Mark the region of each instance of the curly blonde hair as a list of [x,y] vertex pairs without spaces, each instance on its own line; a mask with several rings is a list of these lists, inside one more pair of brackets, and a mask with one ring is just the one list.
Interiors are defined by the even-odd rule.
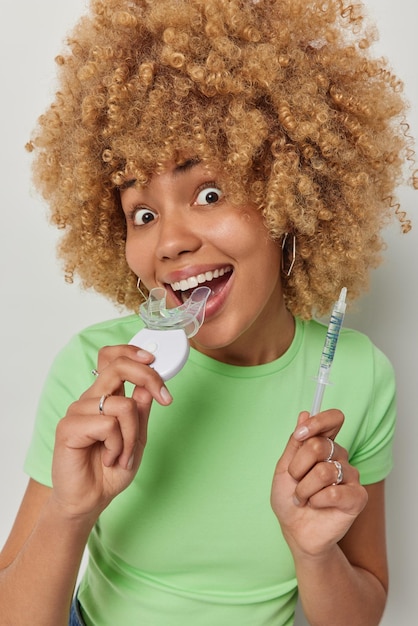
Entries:
[[367,287],[370,268],[379,264],[383,243],[380,230],[396,212],[405,232],[410,226],[394,197],[394,189],[403,179],[403,168],[413,154],[404,119],[406,107],[401,84],[384,60],[371,57],[370,46],[377,34],[367,25],[363,6],[335,0],[91,0],[90,13],[81,19],[68,39],[66,52],[59,56],[59,88],[52,106],[41,116],[28,148],[37,150],[33,180],[49,203],[52,222],[65,230],[57,253],[64,261],[67,280],[78,274],[84,287],[91,288],[136,311],[140,300],[135,277],[125,261],[126,228],[118,190],[130,173],[143,185],[168,161],[192,155],[224,173],[226,192],[233,202],[252,201],[263,213],[268,230],[279,246],[285,232],[290,247],[295,236],[297,252],[292,274],[284,279],[285,300],[291,313],[306,318],[327,312],[344,285],[353,299]]

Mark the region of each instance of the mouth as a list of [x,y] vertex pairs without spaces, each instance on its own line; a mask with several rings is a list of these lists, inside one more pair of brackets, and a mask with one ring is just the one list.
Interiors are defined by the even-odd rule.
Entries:
[[189,298],[194,289],[195,289],[199,286],[206,286],[211,289],[211,296],[219,294],[229,280],[233,270],[232,266],[229,265],[224,267],[198,274],[179,281],[178,282],[170,283],[168,285],[174,293],[177,298],[183,303]]

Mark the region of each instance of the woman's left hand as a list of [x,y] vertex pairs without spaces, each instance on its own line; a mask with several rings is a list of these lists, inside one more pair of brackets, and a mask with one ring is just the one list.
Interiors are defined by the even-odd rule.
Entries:
[[279,520],[284,535],[292,552],[315,556],[325,553],[343,537],[367,503],[367,491],[360,485],[358,470],[349,464],[347,451],[334,441],[344,421],[344,416],[340,411],[333,409],[319,413],[311,418],[307,412],[300,413],[295,432],[291,436],[285,449],[276,467],[273,481],[271,499],[272,507]]

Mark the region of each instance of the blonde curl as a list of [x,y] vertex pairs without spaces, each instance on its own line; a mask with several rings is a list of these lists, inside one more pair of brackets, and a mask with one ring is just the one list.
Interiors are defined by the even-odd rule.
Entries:
[[[284,232],[296,235],[297,257],[291,276],[284,279],[285,299],[291,312],[305,318],[328,311],[343,284],[354,299],[368,286],[369,269],[378,265],[384,246],[380,231],[392,215],[398,217],[405,232],[411,226],[395,195],[395,188],[402,181],[405,162],[415,171],[414,147],[404,118],[407,106],[402,95],[402,84],[384,60],[372,58],[369,49],[377,34],[368,24],[361,2],[352,4],[339,0],[232,0],[91,0],[89,13],[80,20],[67,40],[67,49],[56,58],[60,84],[54,101],[40,119],[27,148],[34,153],[34,181],[49,204],[52,222],[64,231],[58,251],[68,282],[79,276],[84,287],[94,289],[126,307],[136,310],[139,302],[136,279],[125,261],[126,226],[117,190],[131,171],[144,186],[166,161],[193,155],[224,172],[226,192],[235,203],[252,201],[262,213],[272,238],[280,245]],[[411,183],[418,186],[416,170]]]

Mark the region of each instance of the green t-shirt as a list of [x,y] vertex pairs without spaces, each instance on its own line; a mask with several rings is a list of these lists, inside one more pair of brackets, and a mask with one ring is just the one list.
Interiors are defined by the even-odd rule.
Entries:
[[[321,323],[296,321],[295,337],[288,351],[276,361],[259,366],[241,367],[218,362],[192,349],[184,369],[168,385],[175,401],[167,408],[154,403],[150,419],[148,442],[140,469],[132,484],[109,505],[98,521],[89,539],[89,562],[78,593],[87,626],[114,626],[118,624],[145,626],[291,626],[298,592],[293,561],[269,502],[273,470],[293,430],[300,410],[310,410],[326,328]],[[351,463],[358,467],[364,485],[384,479],[392,468],[392,442],[395,418],[395,388],[392,368],[384,355],[360,332],[342,329],[331,375],[332,384],[327,388],[322,408],[340,408],[347,418],[336,440],[348,449]],[[134,315],[93,326],[76,336],[56,358],[41,397],[33,438],[24,468],[37,481],[51,486],[51,464],[56,424],[73,401],[92,383],[91,369],[96,366],[97,352],[102,345],[125,343],[139,330],[140,320]]]

